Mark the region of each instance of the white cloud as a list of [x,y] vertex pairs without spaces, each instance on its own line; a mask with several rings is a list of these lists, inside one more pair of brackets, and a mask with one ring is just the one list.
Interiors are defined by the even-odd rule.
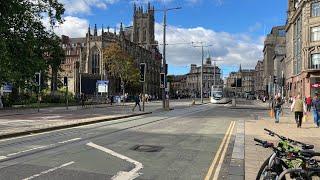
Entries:
[[92,8],[97,7],[95,8],[105,9],[110,5],[111,5],[119,1],[120,0],[60,0],[61,3],[65,5],[64,6],[66,10],[66,14],[72,15],[77,14],[90,14],[92,9]]
[[[183,66],[191,64],[201,64],[201,48],[196,48],[192,46],[191,42],[197,42],[202,41],[206,43],[204,44],[212,45],[212,47],[205,48],[205,58],[210,54],[214,59],[223,60],[216,63],[219,65],[230,66],[237,66],[241,63],[243,68],[254,68],[256,62],[262,58],[262,52],[263,44],[261,44],[261,39],[254,41],[250,36],[243,34],[232,34],[225,32],[217,32],[210,29],[206,29],[202,27],[188,28],[180,28],[173,26],[168,26],[167,31],[167,59],[168,63],[178,66]],[[156,38],[162,45],[162,35],[163,37],[162,30],[163,26],[160,24],[156,24],[155,31],[156,29]],[[187,44],[178,44],[182,42]]]
[[255,23],[255,24],[249,27],[249,32],[254,32],[261,29],[262,28],[262,24],[258,22]]
[[[70,37],[84,37],[87,31],[89,24],[88,20],[79,18],[78,17],[68,16],[67,16],[63,19],[65,20],[63,24],[58,24],[58,25],[54,27],[54,32],[58,35],[66,35]],[[44,18],[43,23],[45,27],[49,28],[50,26],[48,20],[48,18]]]

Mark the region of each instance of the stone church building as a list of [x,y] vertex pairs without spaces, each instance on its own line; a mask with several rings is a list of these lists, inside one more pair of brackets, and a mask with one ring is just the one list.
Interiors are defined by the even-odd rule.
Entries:
[[162,56],[158,48],[154,33],[155,20],[154,15],[154,7],[148,4],[147,10],[143,10],[143,7],[138,7],[134,4],[133,25],[129,27],[123,27],[122,22],[121,24],[119,32],[111,32],[108,26],[105,30],[102,26],[101,32],[98,36],[98,30],[95,24],[93,31],[89,27],[85,37],[75,38],[71,38],[67,36],[62,36],[62,46],[65,51],[66,57],[61,66],[63,70],[60,74],[61,79],[66,76],[68,77],[68,90],[74,94],[85,93],[89,95],[93,95],[97,93],[96,88],[96,80],[109,80],[109,86],[108,90],[109,94],[119,94],[121,91],[121,86],[118,79],[110,76],[106,69],[105,63],[103,63],[103,49],[107,48],[110,43],[118,43],[124,51],[125,51],[133,57],[136,65],[138,68],[140,63],[146,63],[147,67],[146,76],[146,93],[160,98],[160,77]]

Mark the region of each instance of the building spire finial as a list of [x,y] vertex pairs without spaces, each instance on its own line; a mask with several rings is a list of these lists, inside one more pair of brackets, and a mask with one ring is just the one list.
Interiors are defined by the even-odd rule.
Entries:
[[94,30],[94,36],[97,36],[97,27],[95,23]]

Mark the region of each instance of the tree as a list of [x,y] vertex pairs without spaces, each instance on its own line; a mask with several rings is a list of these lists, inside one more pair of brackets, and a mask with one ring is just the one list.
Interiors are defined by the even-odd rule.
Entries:
[[110,72],[113,77],[119,78],[121,83],[123,92],[123,97],[125,94],[125,88],[129,83],[132,87],[133,86],[137,85],[139,82],[139,70],[134,64],[133,58],[130,55],[123,51],[119,45],[115,43],[111,43],[108,47],[104,49],[103,58],[104,58],[104,62],[106,65],[107,70]]
[[58,82],[58,72],[62,70],[60,65],[65,58],[65,54],[63,48],[59,45],[61,45],[61,40],[58,36],[54,35],[53,36],[53,37],[49,39],[47,48],[46,52],[47,58],[47,66],[50,67],[51,71],[51,78],[50,76],[51,82],[51,93],[54,94],[56,90],[57,92]]
[[42,20],[47,18],[51,27],[52,27],[57,23],[63,23],[62,17],[64,10],[63,5],[58,2],[58,0],[40,0],[36,1],[24,0],[11,0],[9,1],[0,1],[0,68],[0,86],[6,82],[11,82],[17,87],[24,87],[32,81],[36,72],[47,70],[47,64],[44,55],[47,49],[48,43],[54,36],[53,29],[49,30],[44,27]]

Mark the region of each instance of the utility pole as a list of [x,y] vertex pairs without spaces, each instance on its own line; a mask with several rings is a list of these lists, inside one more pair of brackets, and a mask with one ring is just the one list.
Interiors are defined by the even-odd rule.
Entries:
[[[199,46],[193,46],[196,47],[201,47],[202,53],[201,69],[201,74],[200,85],[201,83],[200,89],[201,93],[200,98],[201,96],[201,102],[203,105],[203,69],[204,53],[204,47],[209,47],[213,45],[204,45],[204,42],[200,41],[202,42],[194,42],[197,43],[202,44]],[[193,41],[192,44],[194,43]]]
[[166,94],[167,79],[166,64],[166,31],[167,21],[166,23],[167,16],[167,12],[171,10],[177,10],[183,8],[181,7],[177,7],[173,8],[166,8],[159,10],[154,10],[157,11],[163,11],[164,15],[163,13],[163,54],[162,69],[162,73],[165,73],[164,87],[162,91],[163,108],[165,109],[170,107],[166,107],[166,99],[167,101]]

